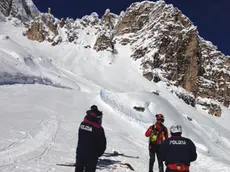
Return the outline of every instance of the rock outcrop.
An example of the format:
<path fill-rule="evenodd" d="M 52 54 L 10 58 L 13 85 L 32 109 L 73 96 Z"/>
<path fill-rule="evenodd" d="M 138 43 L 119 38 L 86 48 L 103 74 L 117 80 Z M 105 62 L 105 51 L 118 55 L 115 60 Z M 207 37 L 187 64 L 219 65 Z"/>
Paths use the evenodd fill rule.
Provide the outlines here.
<path fill-rule="evenodd" d="M 37 17 L 32 21 L 30 26 L 29 27 L 25 33 L 24 31 L 24 35 L 28 37 L 28 39 L 35 40 L 41 42 L 45 40 L 49 41 L 50 42 L 54 42 L 55 38 L 58 34 L 58 25 L 55 18 L 50 14 L 48 13 L 44 13 Z"/>
<path fill-rule="evenodd" d="M 0 11 L 5 17 L 9 17 L 10 16 L 15 17 L 19 19 L 23 22 L 27 22 L 36 17 L 40 14 L 40 13 L 37 8 L 33 3 L 32 0 L 1 0 L 0 3 Z M 1 17 L 1 13 L 0 15 Z"/>
<path fill-rule="evenodd" d="M 101 51 L 105 50 L 109 48 L 111 48 L 112 51 L 114 48 L 114 43 L 112 41 L 112 36 L 104 34 L 100 34 L 102 35 L 99 35 L 94 46 L 94 49 L 97 51 Z"/>
<path fill-rule="evenodd" d="M 125 38 L 120 40 L 120 44 L 130 44 L 133 50 L 133 54 L 130 56 L 135 60 L 140 59 L 143 73 L 146 78 L 151 81 L 158 77 L 157 81 L 162 79 L 173 85 L 182 87 L 187 91 L 193 94 L 194 98 L 189 97 L 182 94 L 178 94 L 178 97 L 182 98 L 185 102 L 195 107 L 197 97 L 212 99 L 228 107 L 229 105 L 230 95 L 229 91 L 230 87 L 229 57 L 219 52 L 215 46 L 199 37 L 197 29 L 189 19 L 185 16 L 176 8 L 171 5 L 167 5 L 163 1 L 155 3 L 146 1 L 144 2 L 132 4 L 124 13 L 122 17 L 120 18 L 116 27 L 116 34 Z M 220 107 L 217 103 L 205 107 L 210 108 L 209 113 L 213 115 L 220 116 L 221 112 Z"/>

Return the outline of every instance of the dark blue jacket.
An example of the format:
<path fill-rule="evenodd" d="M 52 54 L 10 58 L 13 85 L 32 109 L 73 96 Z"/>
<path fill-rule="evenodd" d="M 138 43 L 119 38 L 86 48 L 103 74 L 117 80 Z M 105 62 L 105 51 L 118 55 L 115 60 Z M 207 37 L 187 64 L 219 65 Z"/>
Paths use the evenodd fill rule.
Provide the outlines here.
<path fill-rule="evenodd" d="M 190 139 L 179 136 L 172 136 L 164 141 L 161 145 L 160 148 L 160 158 L 163 162 L 164 160 L 167 167 L 167 164 L 183 164 L 189 166 L 190 164 L 190 162 L 195 161 L 197 157 L 196 148 L 194 144 Z"/>
<path fill-rule="evenodd" d="M 100 157 L 104 152 L 106 148 L 106 139 L 103 127 L 98 123 L 98 119 L 97 116 L 98 116 L 97 112 L 90 110 L 87 112 L 86 118 L 85 116 L 84 120 L 80 125 L 78 133 L 78 137 L 77 154 L 77 158 L 82 157 L 80 156 L 96 157 Z"/>

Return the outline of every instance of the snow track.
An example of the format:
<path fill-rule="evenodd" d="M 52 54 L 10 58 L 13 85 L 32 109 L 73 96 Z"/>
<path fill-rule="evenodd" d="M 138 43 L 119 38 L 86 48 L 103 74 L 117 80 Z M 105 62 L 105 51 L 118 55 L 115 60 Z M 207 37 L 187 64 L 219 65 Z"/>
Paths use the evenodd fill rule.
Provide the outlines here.
<path fill-rule="evenodd" d="M 215 156 L 219 156 L 217 155 L 222 154 L 222 158 L 223 156 L 226 160 L 230 161 L 229 153 L 230 151 L 230 143 L 229 145 L 230 140 L 227 138 L 223 136 L 214 128 L 207 125 L 201 124 L 197 121 L 196 120 L 191 118 L 191 124 L 193 125 L 192 128 L 194 128 L 198 135 L 200 135 L 201 139 L 203 137 L 208 149 L 203 147 L 205 146 L 200 147 L 200 149 L 204 149 L 203 150 L 213 154 Z M 213 144 L 214 142 L 215 146 L 214 148 Z M 229 144 L 226 144 L 227 143 Z"/>
<path fill-rule="evenodd" d="M 41 156 L 47 152 L 49 148 L 55 140 L 57 132 L 58 132 L 60 124 L 60 120 L 57 115 L 52 115 L 49 119 L 45 119 L 43 120 L 28 133 L 27 132 L 26 137 L 25 137 L 18 141 L 1 150 L 0 153 L 0 167 L 2 167 L 18 162 L 25 161 L 37 158 Z"/>

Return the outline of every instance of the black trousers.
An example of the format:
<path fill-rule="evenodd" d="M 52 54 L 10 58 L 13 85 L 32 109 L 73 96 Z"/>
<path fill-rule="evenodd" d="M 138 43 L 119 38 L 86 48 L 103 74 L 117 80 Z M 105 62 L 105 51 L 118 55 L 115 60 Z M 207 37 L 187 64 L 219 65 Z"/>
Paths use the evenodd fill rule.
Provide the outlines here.
<path fill-rule="evenodd" d="M 76 163 L 75 172 L 95 172 L 96 170 L 97 163 L 98 161 L 98 157 L 91 157 L 83 155 L 84 156 L 77 156 L 76 161 Z"/>
<path fill-rule="evenodd" d="M 155 160 L 155 155 L 156 155 L 158 163 L 159 171 L 159 172 L 163 172 L 164 170 L 164 166 L 162 161 L 160 161 L 159 151 L 160 147 L 160 145 L 152 145 L 150 146 L 149 155 L 150 156 L 149 163 L 149 172 L 153 172 L 153 168 Z"/>

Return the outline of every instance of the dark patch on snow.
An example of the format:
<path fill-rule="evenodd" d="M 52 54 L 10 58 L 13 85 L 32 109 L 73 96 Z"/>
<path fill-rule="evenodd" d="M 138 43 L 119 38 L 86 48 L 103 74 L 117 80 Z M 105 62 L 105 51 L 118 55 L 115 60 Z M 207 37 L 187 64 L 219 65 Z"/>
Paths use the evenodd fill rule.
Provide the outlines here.
<path fill-rule="evenodd" d="M 192 118 L 187 116 L 187 119 L 190 121 L 192 121 Z"/>
<path fill-rule="evenodd" d="M 24 60 L 25 64 L 33 68 L 36 66 L 34 62 L 31 57 L 28 57 L 24 58 Z"/>
<path fill-rule="evenodd" d="M 159 96 L 159 92 L 157 91 L 152 91 L 152 93 Z"/>
<path fill-rule="evenodd" d="M 2 40 L 6 40 L 10 39 L 9 36 L 5 35 L 0 35 L 0 39 Z"/>
<path fill-rule="evenodd" d="M 59 84 L 52 83 L 52 81 L 47 78 L 43 78 L 36 76 L 27 76 L 20 73 L 17 73 L 13 75 L 9 73 L 5 72 L 0 72 L 0 85 L 7 85 L 24 84 L 38 84 L 50 86 L 57 87 L 57 88 L 72 89 L 72 88 L 64 86 L 63 86 Z"/>
<path fill-rule="evenodd" d="M 99 169 L 105 169 L 103 168 L 108 169 L 109 169 L 113 167 L 114 164 L 118 164 L 122 162 L 121 161 L 108 159 L 102 158 L 101 157 L 98 161 L 97 166 Z"/>
<path fill-rule="evenodd" d="M 139 107 L 135 106 L 132 108 L 136 110 L 136 111 L 143 112 L 145 111 L 145 108 L 144 107 L 140 107 L 139 105 Z"/>

